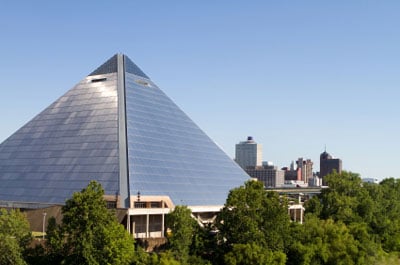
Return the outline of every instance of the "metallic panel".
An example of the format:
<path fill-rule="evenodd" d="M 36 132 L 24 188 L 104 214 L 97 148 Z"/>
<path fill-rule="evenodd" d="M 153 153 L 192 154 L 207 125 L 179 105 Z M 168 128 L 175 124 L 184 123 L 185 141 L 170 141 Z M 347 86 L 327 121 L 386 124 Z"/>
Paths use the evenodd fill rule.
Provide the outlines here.
<path fill-rule="evenodd" d="M 118 115 L 119 119 L 118 123 L 119 129 L 118 128 L 119 144 L 119 164 L 120 168 L 119 183 L 119 193 L 121 197 L 121 203 L 120 207 L 126 208 L 130 208 L 129 182 L 128 177 L 127 141 L 126 126 L 126 115 L 125 92 L 125 84 L 124 57 L 121 53 L 118 56 L 118 83 L 117 81 L 118 89 Z"/>

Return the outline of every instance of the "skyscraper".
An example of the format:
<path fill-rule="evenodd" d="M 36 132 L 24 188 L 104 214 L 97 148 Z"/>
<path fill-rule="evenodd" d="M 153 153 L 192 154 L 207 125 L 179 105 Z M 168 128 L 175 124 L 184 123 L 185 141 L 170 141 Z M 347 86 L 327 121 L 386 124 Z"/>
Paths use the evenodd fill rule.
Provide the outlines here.
<path fill-rule="evenodd" d="M 330 154 L 325 151 L 320 155 L 320 177 L 322 180 L 322 185 L 327 185 L 324 178 L 327 175 L 331 173 L 335 170 L 337 173 L 341 173 L 342 169 L 342 163 L 341 159 L 335 158 L 333 158 Z"/>
<path fill-rule="evenodd" d="M 40 207 L 49 204 L 61 204 L 75 192 L 85 188 L 91 179 L 101 183 L 107 196 L 117 199 L 117 206 L 123 208 L 134 208 L 134 201 L 155 200 L 171 201 L 174 205 L 182 204 L 192 206 L 215 205 L 223 205 L 230 189 L 243 184 L 248 178 L 247 174 L 231 159 L 169 98 L 156 86 L 146 74 L 126 56 L 122 54 L 116 54 L 7 139 L 0 146 L 0 206 L 31 208 Z"/>
<path fill-rule="evenodd" d="M 249 167 L 254 167 L 261 166 L 262 164 L 262 145 L 255 142 L 252 136 L 248 136 L 247 141 L 243 141 L 238 144 L 236 144 L 235 156 L 235 160 L 238 165 L 244 169 L 246 169 Z"/>
<path fill-rule="evenodd" d="M 309 159 L 304 160 L 303 158 L 300 158 L 296 161 L 298 170 L 300 170 L 301 176 L 301 180 L 305 182 L 303 183 L 308 183 L 308 180 L 313 177 L 313 171 L 312 165 L 313 167 L 313 162 Z"/>

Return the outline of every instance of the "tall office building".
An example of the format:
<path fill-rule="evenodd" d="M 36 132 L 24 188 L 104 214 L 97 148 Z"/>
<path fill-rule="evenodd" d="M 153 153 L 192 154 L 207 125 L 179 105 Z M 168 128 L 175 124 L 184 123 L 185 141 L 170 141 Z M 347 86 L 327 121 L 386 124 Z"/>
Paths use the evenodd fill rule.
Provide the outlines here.
<path fill-rule="evenodd" d="M 308 180 L 312 178 L 313 176 L 313 162 L 309 159 L 304 160 L 303 158 L 300 158 L 296 161 L 298 170 L 300 170 L 301 177 L 300 180 L 303 181 L 305 182 L 303 183 L 308 183 Z"/>
<path fill-rule="evenodd" d="M 322 180 L 322 185 L 327 185 L 324 178 L 327 175 L 331 173 L 335 170 L 337 173 L 341 173 L 342 169 L 342 163 L 341 159 L 335 158 L 333 158 L 330 154 L 325 151 L 320 155 L 320 177 Z"/>
<path fill-rule="evenodd" d="M 109 199 L 115 200 L 118 208 L 135 208 L 136 203 L 148 201 L 147 206 L 168 205 L 160 207 L 159 213 L 163 213 L 175 205 L 202 206 L 223 206 L 230 189 L 241 185 L 248 179 L 248 175 L 230 158 L 161 90 L 151 80 L 147 75 L 126 56 L 122 54 L 116 54 L 7 139 L 0 146 L 0 206 L 23 208 L 38 208 L 53 204 L 63 204 L 73 193 L 86 187 L 92 179 L 101 183 Z M 138 214 L 130 211 L 128 215 Z M 142 220 L 150 220 L 144 216 Z"/>
<path fill-rule="evenodd" d="M 236 163 L 241 167 L 246 170 L 249 167 L 254 167 L 261 166 L 262 164 L 262 145 L 255 142 L 252 136 L 248 136 L 247 141 L 243 141 L 238 144 L 236 144 L 235 159 Z"/>

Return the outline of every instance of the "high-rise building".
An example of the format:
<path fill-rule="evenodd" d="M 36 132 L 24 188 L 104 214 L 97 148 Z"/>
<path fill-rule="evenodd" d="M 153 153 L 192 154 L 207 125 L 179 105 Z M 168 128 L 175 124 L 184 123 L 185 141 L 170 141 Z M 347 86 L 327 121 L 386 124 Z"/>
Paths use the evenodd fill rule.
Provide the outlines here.
<path fill-rule="evenodd" d="M 126 56 L 122 54 L 116 54 L 7 139 L 0 146 L 0 206 L 26 208 L 37 208 L 52 204 L 63 204 L 73 193 L 86 187 L 92 179 L 101 183 L 109 200 L 115 200 L 116 207 L 132 209 L 139 205 L 155 206 L 162 202 L 168 207 L 175 205 L 202 206 L 223 206 L 230 189 L 241 185 L 248 179 L 248 175 L 230 158 L 161 90 L 151 80 L 145 73 Z"/>
<path fill-rule="evenodd" d="M 308 180 L 312 178 L 313 176 L 313 162 L 309 159 L 304 160 L 303 158 L 300 158 L 296 161 L 298 170 L 300 170 L 301 178 L 300 180 L 305 182 L 303 183 L 308 183 Z"/>
<path fill-rule="evenodd" d="M 243 141 L 238 144 L 236 144 L 235 160 L 238 165 L 244 169 L 246 169 L 249 167 L 254 167 L 261 166 L 262 164 L 262 145 L 255 142 L 252 136 L 248 136 L 247 141 Z"/>
<path fill-rule="evenodd" d="M 322 185 L 326 185 L 326 183 L 324 177 L 329 174 L 331 173 L 335 170 L 337 173 L 341 173 L 342 169 L 342 163 L 341 159 L 335 158 L 333 158 L 330 154 L 325 151 L 320 155 L 320 177 L 322 180 Z"/>

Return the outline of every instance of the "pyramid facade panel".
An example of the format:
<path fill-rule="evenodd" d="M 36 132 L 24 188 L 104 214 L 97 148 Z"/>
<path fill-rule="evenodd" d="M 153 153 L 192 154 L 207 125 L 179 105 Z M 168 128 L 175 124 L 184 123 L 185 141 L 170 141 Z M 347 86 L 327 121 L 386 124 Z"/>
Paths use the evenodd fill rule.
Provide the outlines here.
<path fill-rule="evenodd" d="M 142 79 L 132 74 L 126 73 L 125 81 L 127 126 L 130 186 L 131 196 L 139 192 L 143 195 L 168 195 L 175 204 L 196 205 L 224 205 L 229 189 L 243 184 L 248 177 L 209 137 L 154 84 L 150 80 Z"/>
<path fill-rule="evenodd" d="M 78 191 L 85 187 L 92 178 L 100 181 L 108 194 L 115 194 L 118 190 L 118 177 L 119 173 L 118 160 L 118 144 L 117 133 L 118 129 L 116 77 L 116 73 L 86 78 L 29 122 L 0 145 L 0 200 L 8 201 L 54 203 L 64 203 L 65 199 L 71 196 L 74 191 Z M 107 78 L 101 82 L 93 82 L 91 81 Z"/>

